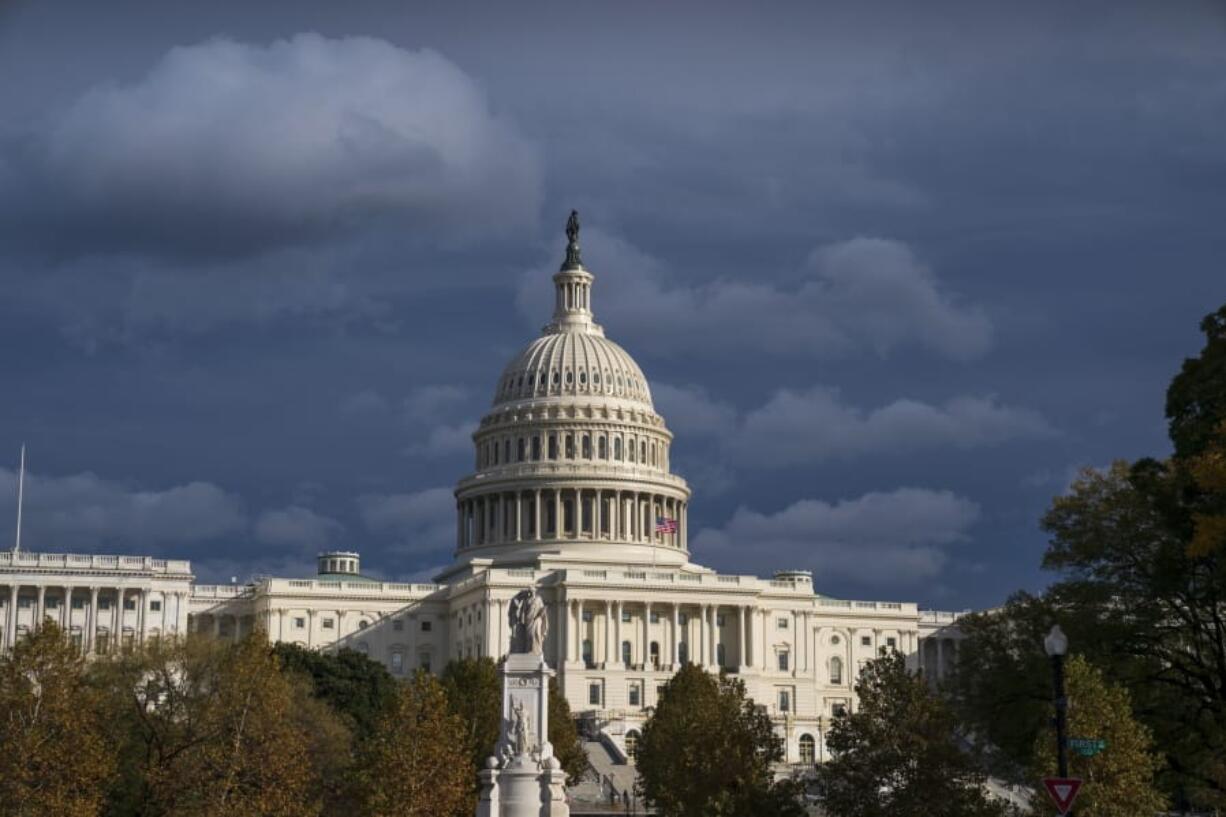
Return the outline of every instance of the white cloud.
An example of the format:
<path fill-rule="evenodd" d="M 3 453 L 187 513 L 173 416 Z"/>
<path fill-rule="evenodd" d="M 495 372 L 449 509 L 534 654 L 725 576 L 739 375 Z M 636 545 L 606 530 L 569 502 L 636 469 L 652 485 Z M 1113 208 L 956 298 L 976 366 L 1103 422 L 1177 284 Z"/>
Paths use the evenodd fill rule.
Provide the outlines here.
<path fill-rule="evenodd" d="M 1003 405 L 994 397 L 958 396 L 939 406 L 909 399 L 900 399 L 869 412 L 843 403 L 837 390 L 819 386 L 802 392 L 780 390 L 764 405 L 746 414 L 736 435 L 729 440 L 730 453 L 737 461 L 751 465 L 783 465 L 852 457 L 859 454 L 906 451 L 927 447 L 948 446 L 965 449 L 992 445 L 1018 439 L 1036 439 L 1054 436 L 1055 430 L 1035 411 Z"/>
<path fill-rule="evenodd" d="M 392 533 L 398 537 L 399 543 L 394 549 L 405 554 L 422 554 L 455 549 L 456 521 L 455 498 L 450 488 L 438 487 L 412 493 L 369 495 L 359 498 L 359 511 L 364 523 L 370 531 L 381 534 Z"/>
<path fill-rule="evenodd" d="M 663 415 L 673 429 L 682 429 L 685 435 L 724 435 L 734 429 L 737 419 L 736 410 L 732 405 L 712 398 L 705 389 L 695 385 L 677 386 L 665 383 L 654 383 L 651 387 L 653 402 L 657 411 Z"/>
<path fill-rule="evenodd" d="M 263 544 L 309 551 L 324 549 L 338 540 L 344 531 L 343 526 L 335 520 L 301 506 L 293 505 L 282 509 L 264 511 L 257 517 L 254 527 L 255 538 Z"/>
<path fill-rule="evenodd" d="M 798 358 L 833 358 L 869 351 L 885 356 L 901 346 L 917 345 L 956 361 L 981 357 L 992 345 L 992 324 L 980 308 L 959 303 L 902 242 L 877 238 L 858 238 L 816 249 L 810 256 L 805 280 L 793 289 L 760 280 L 721 279 L 698 284 L 682 284 L 671 279 L 666 265 L 622 240 L 595 229 L 584 231 L 584 260 L 598 277 L 593 302 L 596 313 L 620 335 L 663 354 L 725 355 L 729 353 L 749 353 Z M 536 323 L 550 312 L 547 270 L 537 270 L 523 276 L 517 298 L 519 309 Z M 601 289 L 601 275 L 606 272 L 618 285 Z"/>
<path fill-rule="evenodd" d="M 161 552 L 162 546 L 195 543 L 245 531 L 248 523 L 238 497 L 211 483 L 197 481 L 161 490 L 145 490 L 86 472 L 66 477 L 49 477 L 26 473 L 22 548 L 47 552 L 97 550 L 105 551 L 143 549 Z M 12 470 L 0 469 L 0 496 L 16 496 L 16 476 Z"/>
<path fill-rule="evenodd" d="M 457 424 L 443 424 L 431 428 L 424 441 L 409 445 L 406 449 L 407 454 L 416 456 L 445 457 L 465 453 L 470 453 L 474 450 L 472 436 L 477 428 L 477 422 L 462 422 Z"/>
<path fill-rule="evenodd" d="M 979 518 L 979 508 L 974 502 L 950 492 L 904 487 L 887 493 L 875 492 L 834 503 L 804 499 L 772 515 L 741 507 L 722 528 L 702 529 L 690 544 L 697 559 L 715 561 L 731 570 L 756 571 L 764 561 L 784 567 L 813 570 L 816 583 L 837 594 L 829 580 L 841 577 L 871 584 L 913 584 L 938 575 L 950 558 L 944 547 L 968 539 L 968 531 Z"/>
<path fill-rule="evenodd" d="M 511 231 L 533 226 L 541 196 L 540 164 L 533 150 L 511 125 L 493 113 L 477 84 L 448 59 L 430 50 L 410 51 L 371 37 L 332 39 L 309 33 L 259 46 L 220 38 L 171 50 L 145 75 L 131 84 L 100 84 L 81 96 L 31 140 L 44 147 L 28 158 L 25 182 L 50 197 L 46 219 L 100 219 L 109 228 L 87 238 L 105 245 L 118 241 L 144 247 L 194 245 L 224 233 L 234 245 L 259 246 L 345 227 L 380 214 L 394 214 L 399 222 L 460 237 L 479 224 L 484 231 Z M 0 198 L 21 195 L 11 182 Z"/>

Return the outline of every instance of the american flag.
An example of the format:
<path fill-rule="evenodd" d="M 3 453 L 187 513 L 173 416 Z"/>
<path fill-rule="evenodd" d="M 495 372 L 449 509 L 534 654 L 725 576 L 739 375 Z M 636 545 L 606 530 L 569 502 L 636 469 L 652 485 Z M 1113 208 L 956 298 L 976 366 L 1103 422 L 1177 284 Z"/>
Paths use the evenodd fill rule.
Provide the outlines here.
<path fill-rule="evenodd" d="M 655 531 L 658 533 L 678 533 L 678 525 L 677 520 L 664 517 L 657 517 Z"/>

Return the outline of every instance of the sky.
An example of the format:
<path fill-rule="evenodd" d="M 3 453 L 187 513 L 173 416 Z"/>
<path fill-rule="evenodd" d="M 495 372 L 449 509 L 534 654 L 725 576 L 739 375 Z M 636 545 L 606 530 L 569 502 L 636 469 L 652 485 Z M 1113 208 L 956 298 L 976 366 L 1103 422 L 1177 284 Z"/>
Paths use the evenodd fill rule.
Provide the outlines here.
<path fill-rule="evenodd" d="M 578 208 L 597 321 L 642 365 L 675 439 L 673 465 L 693 486 L 690 523 L 692 560 L 726 572 L 812 569 L 816 592 L 835 597 L 915 601 L 939 609 L 983 608 L 1044 585 L 1042 514 L 1082 468 L 1169 452 L 1162 406 L 1168 380 L 1201 346 L 1198 321 L 1226 301 L 1226 6 L 1219 3 L 533 2 L 75 2 L 6 0 L 0 7 L 0 532 L 14 530 L 18 448 L 29 447 L 23 547 L 46 552 L 122 552 L 191 559 L 200 582 L 312 573 L 314 553 L 329 546 L 360 550 L 365 573 L 384 578 L 427 578 L 449 562 L 454 547 L 453 484 L 473 468 L 470 432 L 489 405 L 501 369 L 547 322 L 567 213 Z"/>

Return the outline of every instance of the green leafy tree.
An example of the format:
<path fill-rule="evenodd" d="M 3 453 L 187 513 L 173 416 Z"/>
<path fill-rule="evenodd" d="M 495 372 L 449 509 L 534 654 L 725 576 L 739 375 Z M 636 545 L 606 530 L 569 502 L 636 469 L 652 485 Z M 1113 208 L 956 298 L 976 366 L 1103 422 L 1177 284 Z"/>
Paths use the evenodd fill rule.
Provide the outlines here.
<path fill-rule="evenodd" d="M 772 764 L 782 761 L 784 747 L 774 732 L 770 717 L 748 698 L 742 680 L 726 676 L 716 677 L 693 665 L 686 665 L 665 684 L 658 706 L 645 724 L 639 741 L 637 762 L 640 795 L 649 800 L 664 817 L 744 817 L 774 815 L 785 817 L 805 814 L 797 799 L 800 790 L 792 781 L 773 781 Z"/>
<path fill-rule="evenodd" d="M 354 650 L 342 649 L 334 654 L 317 652 L 293 644 L 281 642 L 275 645 L 273 651 L 285 670 L 303 674 L 310 679 L 314 695 L 349 720 L 354 733 L 360 738 L 369 735 L 376 721 L 393 703 L 397 690 L 397 682 L 382 664 Z"/>
<path fill-rule="evenodd" d="M 1149 731 L 1133 719 L 1128 693 L 1121 687 L 1107 683 L 1100 672 L 1079 655 L 1066 660 L 1066 690 L 1069 701 L 1068 728 L 1069 736 L 1103 739 L 1107 746 L 1100 753 L 1087 757 L 1074 752 L 1069 754 L 1069 774 L 1085 781 L 1076 802 L 1076 813 L 1081 817 L 1150 817 L 1165 810 L 1166 799 L 1154 784 L 1154 774 L 1162 764 L 1159 756 L 1152 751 Z M 1054 728 L 1050 727 L 1038 735 L 1032 781 L 1053 774 L 1056 769 Z M 1050 800 L 1045 790 L 1036 787 L 1034 801 L 1040 814 L 1049 807 Z"/>
<path fill-rule="evenodd" d="M 826 796 L 824 806 L 833 817 L 974 817 L 1009 814 L 1008 806 L 985 795 L 983 774 L 971 756 L 960 748 L 955 715 L 946 703 L 930 691 L 923 679 L 907 671 L 902 655 L 896 653 L 868 662 L 856 684 L 858 707 L 854 713 L 837 716 L 826 738 L 831 760 L 817 770 Z"/>
<path fill-rule="evenodd" d="M 59 627 L 48 622 L 26 639 L 19 640 L 10 654 L 0 657 L 0 815 L 7 817 L 41 817 L 46 814 L 67 817 L 92 817 L 99 813 L 108 787 L 116 775 L 114 758 L 97 692 L 86 681 L 82 661 Z"/>
<path fill-rule="evenodd" d="M 552 746 L 563 771 L 567 774 L 567 784 L 573 786 L 582 780 L 591 770 L 590 764 L 581 742 L 576 722 L 565 696 L 560 691 L 556 679 L 550 678 L 548 694 L 548 739 Z"/>
<path fill-rule="evenodd" d="M 463 722 L 465 738 L 473 765 L 477 769 L 484 768 L 485 760 L 493 754 L 500 732 L 502 716 L 502 697 L 501 682 L 497 666 L 490 657 L 454 659 L 444 667 L 440 679 L 446 693 L 449 710 Z M 478 785 L 475 776 L 472 785 Z"/>
<path fill-rule="evenodd" d="M 401 685 L 391 707 L 376 722 L 372 733 L 359 752 L 360 779 L 358 787 L 363 813 L 369 817 L 469 817 L 473 812 L 473 782 L 476 773 L 462 719 L 450 710 L 443 685 L 431 675 L 420 671 L 409 683 Z"/>

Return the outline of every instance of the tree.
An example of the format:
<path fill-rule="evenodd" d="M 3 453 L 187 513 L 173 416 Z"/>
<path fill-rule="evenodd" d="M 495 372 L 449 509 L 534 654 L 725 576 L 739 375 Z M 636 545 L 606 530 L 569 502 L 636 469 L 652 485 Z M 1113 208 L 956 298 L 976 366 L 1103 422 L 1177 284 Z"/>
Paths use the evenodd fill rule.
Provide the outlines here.
<path fill-rule="evenodd" d="M 364 813 L 372 817 L 469 817 L 473 808 L 473 781 L 476 775 L 462 719 L 450 711 L 443 685 L 431 675 L 420 671 L 410 682 L 400 687 L 390 709 L 380 717 L 360 753 L 360 789 Z"/>
<path fill-rule="evenodd" d="M 573 786 L 579 783 L 591 770 L 589 761 L 581 743 L 576 723 L 565 696 L 561 692 L 555 678 L 550 678 L 548 694 L 548 740 L 552 744 L 555 754 L 567 776 L 568 785 Z"/>
<path fill-rule="evenodd" d="M 817 771 L 826 794 L 825 807 L 835 817 L 926 817 L 937 814 L 947 817 L 982 817 L 1009 814 L 1007 806 L 986 796 L 984 788 L 985 777 L 969 755 L 960 748 L 955 718 L 949 706 L 930 691 L 923 679 L 908 672 L 903 656 L 896 652 L 867 663 L 856 685 L 858 708 L 854 713 L 837 716 L 826 738 L 831 759 Z"/>
<path fill-rule="evenodd" d="M 309 678 L 315 697 L 327 703 L 332 709 L 348 719 L 355 734 L 360 738 L 369 735 L 379 717 L 391 706 L 396 694 L 397 683 L 382 664 L 354 650 L 342 649 L 335 654 L 323 653 L 307 649 L 294 644 L 282 642 L 273 646 L 273 652 L 287 671 L 300 673 Z"/>
<path fill-rule="evenodd" d="M 449 709 L 463 723 L 465 739 L 474 768 L 483 768 L 487 758 L 494 754 L 502 722 L 502 691 L 497 666 L 490 657 L 453 659 L 444 668 L 440 679 L 446 694 Z M 477 788 L 475 775 L 471 784 Z"/>
<path fill-rule="evenodd" d="M 326 710 L 310 709 L 307 688 L 282 672 L 278 662 L 258 633 L 234 645 L 193 638 L 182 641 L 159 641 L 98 667 L 98 677 L 112 692 L 113 729 L 121 736 L 125 783 L 113 796 L 110 813 L 142 816 L 301 817 L 320 813 L 325 789 L 313 761 L 326 752 L 317 746 L 318 735 L 330 734 L 332 726 L 318 720 Z"/>
<path fill-rule="evenodd" d="M 1152 752 L 1149 731 L 1133 719 L 1128 693 L 1121 687 L 1107 683 L 1101 673 L 1080 656 L 1072 656 L 1066 662 L 1066 689 L 1069 700 L 1069 736 L 1102 739 L 1107 743 L 1104 750 L 1088 758 L 1072 751 L 1069 756 L 1069 774 L 1084 780 L 1084 785 L 1077 799 L 1076 813 L 1082 817 L 1150 817 L 1166 809 L 1166 798 L 1154 787 L 1154 776 L 1161 763 L 1159 756 Z M 1056 771 L 1054 728 L 1050 727 L 1036 737 L 1035 766 L 1032 777 L 1035 782 Z M 1036 787 L 1034 801 L 1040 813 L 1050 804 L 1047 792 Z"/>
<path fill-rule="evenodd" d="M 693 665 L 686 665 L 665 684 L 658 706 L 643 727 L 638 749 L 639 792 L 665 817 L 748 817 L 752 815 L 803 815 L 795 783 L 773 780 L 772 764 L 783 760 L 783 748 L 768 715 L 747 698 L 743 681 L 726 676 L 716 677 Z"/>
<path fill-rule="evenodd" d="M 95 690 L 85 681 L 83 661 L 57 625 L 48 621 L 27 638 L 17 642 L 10 654 L 0 658 L 0 815 L 7 817 L 39 817 L 52 814 L 67 817 L 91 817 L 99 813 L 107 788 L 115 776 L 115 764 Z"/>

